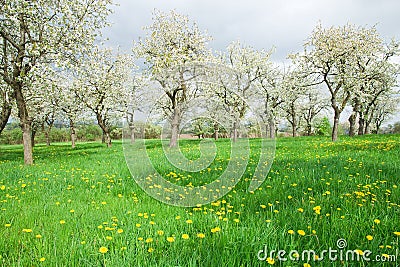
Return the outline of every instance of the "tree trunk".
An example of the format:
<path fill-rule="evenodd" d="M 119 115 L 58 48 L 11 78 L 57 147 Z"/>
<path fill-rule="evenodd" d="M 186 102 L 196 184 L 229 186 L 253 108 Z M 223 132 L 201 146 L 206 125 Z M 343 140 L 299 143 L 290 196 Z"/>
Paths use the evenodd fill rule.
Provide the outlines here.
<path fill-rule="evenodd" d="M 102 136 L 102 143 L 104 144 L 106 142 L 105 133 L 103 129 Z"/>
<path fill-rule="evenodd" d="M 105 141 L 107 145 L 108 148 L 112 147 L 111 137 L 109 132 L 106 132 L 104 133 L 105 137 Z"/>
<path fill-rule="evenodd" d="M 236 142 L 237 140 L 237 124 L 236 120 L 233 124 L 233 129 L 232 138 L 233 142 Z"/>
<path fill-rule="evenodd" d="M 355 96 L 353 100 L 353 109 L 352 113 L 348 119 L 350 128 L 349 129 L 349 136 L 353 137 L 355 134 L 356 130 L 356 126 L 357 116 L 360 112 L 360 107 L 361 105 L 360 100 L 358 96 Z"/>
<path fill-rule="evenodd" d="M 219 128 L 217 123 L 215 124 L 214 125 L 214 139 L 217 140 L 219 139 Z"/>
<path fill-rule="evenodd" d="M 111 147 L 112 146 L 110 134 L 110 131 L 108 127 L 105 122 L 106 121 L 102 118 L 101 114 L 96 114 L 96 116 L 98 124 L 102 130 L 102 143 L 106 143 L 107 147 Z"/>
<path fill-rule="evenodd" d="M 47 128 L 44 132 L 46 140 L 46 145 L 49 146 L 50 146 L 50 133 L 52 128 L 54 124 L 54 114 L 49 115 L 51 116 L 51 117 L 45 120 L 46 125 L 47 123 Z"/>
<path fill-rule="evenodd" d="M 269 135 L 271 139 L 275 139 L 276 135 L 275 123 L 273 119 L 271 119 L 273 118 L 269 119 Z"/>
<path fill-rule="evenodd" d="M 360 111 L 359 124 L 358 131 L 358 135 L 362 135 L 364 134 L 364 130 L 365 120 L 362 113 Z"/>
<path fill-rule="evenodd" d="M 27 165 L 32 165 L 33 163 L 33 150 L 32 141 L 33 143 L 32 136 L 32 122 L 28 120 L 28 122 L 22 123 L 21 122 L 21 127 L 23 135 L 24 158 L 24 163 Z"/>
<path fill-rule="evenodd" d="M 129 125 L 130 135 L 130 142 L 131 144 L 135 143 L 135 129 L 133 121 L 132 123 L 131 121 Z"/>
<path fill-rule="evenodd" d="M 33 156 L 32 135 L 31 137 L 32 131 L 32 120 L 29 116 L 24 97 L 22 93 L 22 84 L 18 82 L 13 87 L 18 110 L 18 116 L 20 120 L 20 124 L 23 135 L 24 160 L 25 165 L 33 165 Z"/>
<path fill-rule="evenodd" d="M 335 109 L 334 116 L 334 122 L 332 132 L 332 140 L 333 142 L 337 141 L 338 137 L 338 131 L 339 125 L 340 113 L 338 109 Z"/>
<path fill-rule="evenodd" d="M 35 145 L 35 141 L 36 131 L 37 130 L 33 129 L 31 131 L 31 143 L 32 149 Z"/>
<path fill-rule="evenodd" d="M 349 122 L 350 127 L 349 130 L 349 136 L 353 137 L 354 136 L 355 136 L 356 127 L 355 126 L 356 121 L 357 117 L 357 113 L 353 112 L 350 116 L 348 120 Z"/>
<path fill-rule="evenodd" d="M 129 127 L 130 143 L 132 144 L 135 143 L 135 132 L 134 115 L 134 111 L 130 112 L 127 112 L 126 117 L 127 122 Z"/>
<path fill-rule="evenodd" d="M 306 134 L 307 136 L 311 136 L 312 131 L 312 127 L 311 123 L 307 121 L 306 130 Z"/>
<path fill-rule="evenodd" d="M 8 103 L 6 99 L 5 99 L 2 105 L 2 107 L 0 115 L 0 134 L 5 127 L 11 114 L 12 106 Z"/>
<path fill-rule="evenodd" d="M 70 121 L 70 129 L 71 143 L 71 147 L 74 148 L 76 147 L 76 134 L 73 120 L 71 118 Z"/>
<path fill-rule="evenodd" d="M 292 137 L 296 137 L 297 135 L 297 130 L 296 132 L 297 124 L 295 119 L 293 116 L 292 129 Z"/>
<path fill-rule="evenodd" d="M 181 116 L 179 107 L 175 106 L 171 123 L 171 137 L 169 145 L 169 147 L 176 147 L 177 145 L 178 140 L 179 136 L 179 132 L 180 116 Z"/>
<path fill-rule="evenodd" d="M 367 122 L 366 121 L 365 126 L 364 134 L 370 134 L 370 124 L 371 123 Z"/>
<path fill-rule="evenodd" d="M 375 124 L 376 130 L 376 134 L 379 134 L 380 126 L 381 128 L 382 121 L 377 121 Z"/>
<path fill-rule="evenodd" d="M 46 146 L 50 146 L 50 138 L 49 133 L 47 130 L 44 132 L 46 141 Z"/>

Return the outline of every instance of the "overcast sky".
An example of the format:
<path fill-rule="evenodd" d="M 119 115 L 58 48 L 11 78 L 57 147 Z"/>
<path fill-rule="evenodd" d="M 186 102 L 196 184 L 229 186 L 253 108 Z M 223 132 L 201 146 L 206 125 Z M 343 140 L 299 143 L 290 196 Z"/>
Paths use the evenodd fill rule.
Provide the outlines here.
<path fill-rule="evenodd" d="M 269 49 L 275 46 L 275 52 L 272 59 L 278 62 L 283 62 L 288 54 L 302 50 L 302 45 L 319 21 L 326 27 L 334 25 L 342 25 L 349 23 L 369 27 L 376 25 L 378 31 L 384 39 L 388 41 L 392 38 L 400 39 L 400 1 L 396 0 L 291 0 L 247 0 L 243 1 L 233 0 L 114 0 L 119 6 L 114 7 L 114 13 L 110 18 L 113 25 L 108 29 L 104 30 L 104 36 L 110 38 L 110 44 L 114 46 L 118 45 L 125 51 L 129 52 L 132 46 L 132 41 L 144 36 L 143 26 L 150 25 L 153 10 L 158 9 L 164 11 L 174 9 L 178 12 L 189 16 L 192 21 L 196 21 L 201 30 L 206 30 L 213 38 L 209 46 L 215 50 L 223 50 L 231 41 L 238 40 L 257 49 Z"/>
<path fill-rule="evenodd" d="M 152 13 L 155 9 L 166 11 L 174 9 L 178 12 L 188 16 L 191 21 L 195 21 L 201 30 L 208 32 L 213 38 L 209 45 L 213 50 L 224 50 L 230 42 L 238 40 L 257 49 L 265 49 L 276 48 L 271 60 L 279 64 L 285 63 L 288 54 L 301 51 L 303 43 L 310 35 L 312 31 L 320 21 L 324 27 L 344 25 L 348 23 L 366 27 L 376 26 L 377 30 L 388 43 L 392 37 L 400 41 L 400 0 L 394 0 L 273 0 L 162 0 L 113 0 L 119 5 L 114 7 L 114 14 L 109 18 L 113 26 L 103 31 L 105 37 L 109 38 L 109 45 L 118 46 L 124 51 L 130 53 L 132 46 L 132 41 L 145 36 L 143 27 L 151 24 Z M 391 123 L 400 119 L 400 113 L 387 122 Z M 346 120 L 348 116 L 343 115 L 341 120 Z"/>

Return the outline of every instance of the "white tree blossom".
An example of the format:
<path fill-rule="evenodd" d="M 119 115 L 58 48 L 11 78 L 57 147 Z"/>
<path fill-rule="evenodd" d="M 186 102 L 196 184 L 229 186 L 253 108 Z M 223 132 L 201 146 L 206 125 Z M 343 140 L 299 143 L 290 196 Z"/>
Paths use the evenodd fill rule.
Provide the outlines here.
<path fill-rule="evenodd" d="M 262 119 L 266 126 L 266 136 L 270 138 L 274 139 L 276 135 L 277 129 L 278 118 L 280 117 L 280 106 L 284 103 L 285 99 L 284 95 L 281 93 L 285 90 L 282 88 L 283 82 L 283 72 L 277 68 L 273 68 L 269 64 L 263 66 L 263 75 L 258 79 L 257 88 L 258 88 L 260 97 L 262 100 L 260 108 L 259 117 Z"/>
<path fill-rule="evenodd" d="M 144 39 L 135 44 L 134 51 L 137 56 L 144 59 L 153 80 L 157 82 L 161 89 L 165 97 L 158 102 L 161 106 L 165 115 L 171 124 L 171 132 L 170 147 L 176 147 L 181 120 L 189 101 L 193 100 L 198 96 L 199 88 L 192 80 L 203 73 L 202 64 L 206 63 L 211 53 L 207 46 L 207 42 L 211 38 L 206 34 L 201 32 L 195 23 L 190 23 L 188 17 L 177 13 L 173 11 L 166 13 L 155 11 L 153 19 L 153 24 L 145 28 L 147 34 Z"/>
<path fill-rule="evenodd" d="M 374 27 L 370 29 L 358 27 L 349 24 L 341 27 L 337 27 L 323 28 L 322 25 L 317 25 L 311 36 L 304 44 L 304 53 L 292 55 L 290 56 L 296 63 L 302 65 L 301 68 L 309 71 L 309 74 L 314 76 L 317 82 L 325 84 L 329 92 L 331 105 L 334 113 L 334 123 L 332 133 L 332 141 L 337 140 L 340 115 L 347 105 L 355 91 L 359 90 L 359 81 L 353 78 L 357 72 L 357 59 L 370 54 L 374 51 L 375 47 L 380 45 L 380 40 Z"/>
<path fill-rule="evenodd" d="M 38 63 L 58 62 L 59 65 L 63 65 L 89 47 L 99 33 L 99 29 L 106 25 L 106 17 L 110 12 L 107 5 L 111 4 L 111 0 L 87 0 L 83 1 L 73 0 L 66 1 L 46 0 L 29 1 L 23 0 L 5 0 L 1 2 L 0 29 L 0 60 L 1 64 L 0 75 L 5 82 L 12 88 L 18 110 L 18 115 L 23 133 L 24 153 L 24 164 L 33 164 L 31 139 L 32 123 L 32 117 L 28 109 L 25 96 L 30 81 L 30 77 L 35 70 Z"/>
<path fill-rule="evenodd" d="M 268 64 L 271 52 L 262 51 L 258 51 L 248 46 L 244 46 L 238 41 L 232 43 L 227 47 L 227 51 L 221 55 L 221 69 L 215 71 L 216 78 L 215 79 L 218 84 L 213 93 L 219 98 L 227 113 L 230 114 L 232 123 L 232 132 L 231 134 L 233 141 L 236 141 L 238 134 L 238 128 L 241 121 L 245 116 L 249 109 L 249 104 L 251 100 L 253 100 L 256 93 L 256 85 L 258 80 L 264 75 L 266 70 L 265 66 Z"/>
<path fill-rule="evenodd" d="M 124 110 L 127 105 L 125 101 L 129 101 L 128 97 L 128 93 L 132 88 L 132 70 L 133 64 L 131 56 L 120 54 L 114 55 L 112 49 L 102 49 L 96 45 L 89 54 L 82 58 L 77 67 L 77 84 L 73 87 L 77 89 L 75 93 L 77 98 L 90 110 L 94 113 L 98 124 L 102 130 L 107 146 L 111 147 L 110 126 L 110 119 L 114 116 L 125 116 Z"/>

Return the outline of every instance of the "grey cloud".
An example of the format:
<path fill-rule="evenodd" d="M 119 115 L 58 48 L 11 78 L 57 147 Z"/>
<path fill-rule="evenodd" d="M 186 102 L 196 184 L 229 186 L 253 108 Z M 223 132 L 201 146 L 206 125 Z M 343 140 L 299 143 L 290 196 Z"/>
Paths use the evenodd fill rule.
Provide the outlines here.
<path fill-rule="evenodd" d="M 233 1 L 219 0 L 178 0 L 168 1 L 164 0 L 132 1 L 117 0 L 120 6 L 115 7 L 115 12 L 110 18 L 113 23 L 112 27 L 104 31 L 104 35 L 109 38 L 112 45 L 119 45 L 125 50 L 129 52 L 133 41 L 144 35 L 142 27 L 151 23 L 152 12 L 155 8 L 165 11 L 175 9 L 179 12 L 188 15 L 192 20 L 196 21 L 201 29 L 206 30 L 214 39 L 209 45 L 216 50 L 223 50 L 231 41 L 239 39 L 243 42 L 258 49 L 269 49 L 276 46 L 276 51 L 272 58 L 276 61 L 285 61 L 287 54 L 301 50 L 305 40 L 319 21 L 325 26 L 340 25 L 351 23 L 364 26 L 369 26 L 377 25 L 377 29 L 386 40 L 394 37 L 399 39 L 400 34 L 399 21 L 397 12 L 400 8 L 400 1 L 392 0 L 375 1 L 371 0 L 337 0 L 333 1 L 321 0 L 286 0 L 282 1 L 260 0 Z"/>

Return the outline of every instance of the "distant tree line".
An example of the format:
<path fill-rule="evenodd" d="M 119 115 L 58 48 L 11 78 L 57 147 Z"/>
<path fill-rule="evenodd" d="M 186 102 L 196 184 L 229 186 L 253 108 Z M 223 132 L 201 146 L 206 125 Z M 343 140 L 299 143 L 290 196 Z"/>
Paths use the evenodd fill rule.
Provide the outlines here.
<path fill-rule="evenodd" d="M 400 55 L 399 41 L 385 42 L 374 27 L 369 28 L 352 25 L 325 27 L 319 24 L 304 43 L 303 52 L 287 55 L 292 63 L 284 68 L 270 60 L 273 50 L 257 50 L 238 41 L 233 42 L 223 51 L 214 51 L 207 46 L 212 38 L 187 17 L 174 11 L 166 12 L 154 11 L 152 24 L 145 27 L 146 36 L 134 42 L 130 55 L 110 48 L 101 42 L 101 30 L 108 25 L 111 0 L 96 0 L 83 3 L 77 0 L 58 2 L 40 0 L 35 1 L 8 1 L 3 5 L 0 33 L 0 134 L 2 142 L 13 143 L 18 137 L 24 145 L 24 164 L 33 164 L 32 148 L 38 138 L 49 144 L 51 140 L 60 141 L 70 140 L 73 148 L 78 141 L 100 138 L 98 132 L 90 133 L 83 122 L 95 121 L 99 127 L 101 138 L 109 148 L 112 144 L 111 139 L 119 135 L 134 142 L 136 138 L 162 136 L 161 125 L 166 122 L 171 147 L 176 146 L 179 135 L 184 129 L 199 137 L 229 137 L 234 141 L 243 136 L 259 136 L 275 138 L 281 124 L 289 124 L 291 136 L 326 134 L 328 129 L 334 142 L 338 137 L 341 117 L 346 109 L 350 110 L 348 135 L 379 133 L 384 122 L 397 112 L 399 96 L 397 81 L 400 66 L 394 59 Z M 4 130 L 11 117 L 18 122 L 20 130 Z M 150 115 L 141 126 L 136 117 L 137 111 Z M 54 125 L 59 121 L 68 122 L 68 138 L 65 129 L 55 129 Z M 182 124 L 195 114 L 208 120 L 193 120 L 187 127 Z M 115 128 L 122 117 L 126 125 L 124 132 Z M 327 115 L 333 119 L 332 128 L 328 127 Z M 136 61 L 144 62 L 144 67 L 135 66 Z M 395 133 L 396 123 L 389 131 Z"/>

